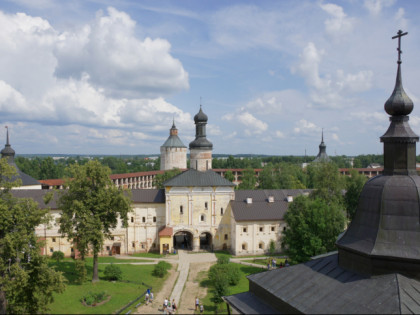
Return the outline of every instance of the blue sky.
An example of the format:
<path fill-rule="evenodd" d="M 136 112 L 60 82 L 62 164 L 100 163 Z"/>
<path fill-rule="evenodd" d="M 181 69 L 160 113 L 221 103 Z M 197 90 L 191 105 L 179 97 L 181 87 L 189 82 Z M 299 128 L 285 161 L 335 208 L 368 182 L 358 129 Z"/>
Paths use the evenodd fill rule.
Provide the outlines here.
<path fill-rule="evenodd" d="M 420 135 L 419 99 L 420 55 L 419 1 L 374 0 L 356 1 L 145 1 L 123 0 L 117 1 L 95 0 L 89 1 L 7 0 L 0 4 L 0 123 L 9 126 L 12 146 L 19 153 L 118 154 L 156 154 L 167 137 L 174 118 L 181 138 L 187 147 L 195 132 L 193 118 L 199 109 L 200 101 L 209 118 L 207 133 L 214 146 L 214 153 L 293 155 L 317 155 L 322 127 L 329 155 L 379 154 L 383 152 L 379 138 L 387 129 L 389 122 L 383 106 L 394 88 L 398 43 L 390 38 L 400 29 L 410 32 L 402 41 L 403 58 L 402 71 L 404 88 L 415 104 L 410 120 L 413 130 Z"/>

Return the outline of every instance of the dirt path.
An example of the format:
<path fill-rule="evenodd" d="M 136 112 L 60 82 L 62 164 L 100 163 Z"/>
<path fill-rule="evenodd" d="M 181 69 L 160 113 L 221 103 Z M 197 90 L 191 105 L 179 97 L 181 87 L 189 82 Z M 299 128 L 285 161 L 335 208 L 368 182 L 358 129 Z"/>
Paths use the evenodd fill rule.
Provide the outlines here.
<path fill-rule="evenodd" d="M 153 303 L 149 303 L 148 305 L 142 304 L 137 310 L 136 314 L 153 314 L 162 313 L 162 305 L 165 298 L 170 296 L 176 280 L 179 274 L 179 271 L 177 271 L 177 264 L 173 264 L 173 266 L 169 272 L 170 274 L 160 291 L 156 293 L 154 291 L 154 299 Z"/>
<path fill-rule="evenodd" d="M 200 287 L 200 282 L 206 278 L 207 272 L 212 264 L 215 262 L 208 262 L 206 263 L 191 263 L 190 265 L 188 278 L 181 296 L 180 305 L 178 305 L 178 314 L 194 314 L 195 302 L 196 295 L 200 300 L 206 296 L 207 292 L 207 287 Z"/>

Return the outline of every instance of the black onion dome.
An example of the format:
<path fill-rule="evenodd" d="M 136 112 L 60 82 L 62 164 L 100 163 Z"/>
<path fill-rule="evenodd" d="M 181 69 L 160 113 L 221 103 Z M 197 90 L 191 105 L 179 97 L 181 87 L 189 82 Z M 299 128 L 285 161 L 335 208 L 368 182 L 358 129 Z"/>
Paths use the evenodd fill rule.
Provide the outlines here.
<path fill-rule="evenodd" d="M 392 94 L 386 102 L 384 106 L 385 110 L 389 115 L 393 116 L 397 116 L 408 115 L 412 112 L 413 108 L 413 102 L 408 96 L 405 92 L 402 85 L 401 73 L 400 64 L 398 64 L 398 68 L 397 72 L 396 83 Z"/>
<path fill-rule="evenodd" d="M 9 140 L 9 136 L 8 129 L 7 130 L 6 144 L 5 146 L 1 151 L 1 157 L 10 157 L 14 158 L 15 154 L 15 150 L 11 147 Z"/>
<path fill-rule="evenodd" d="M 197 123 L 201 122 L 206 123 L 208 120 L 208 116 L 203 112 L 201 106 L 200 109 L 198 113 L 194 116 L 194 120 L 196 124 Z"/>

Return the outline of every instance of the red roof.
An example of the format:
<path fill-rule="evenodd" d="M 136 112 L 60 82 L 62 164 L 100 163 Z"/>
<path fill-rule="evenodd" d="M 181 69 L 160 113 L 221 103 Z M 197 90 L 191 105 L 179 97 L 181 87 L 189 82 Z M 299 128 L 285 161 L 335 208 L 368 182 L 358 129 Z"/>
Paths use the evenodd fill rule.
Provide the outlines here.
<path fill-rule="evenodd" d="M 171 227 L 165 227 L 164 229 L 159 232 L 159 237 L 164 236 L 172 236 L 173 234 L 173 228 Z"/>

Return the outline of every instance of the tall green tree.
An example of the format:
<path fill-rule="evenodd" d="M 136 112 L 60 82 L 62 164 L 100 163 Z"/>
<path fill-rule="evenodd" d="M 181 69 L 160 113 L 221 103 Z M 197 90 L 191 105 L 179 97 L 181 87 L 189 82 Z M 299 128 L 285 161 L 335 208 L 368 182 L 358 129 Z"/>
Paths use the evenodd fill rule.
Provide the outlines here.
<path fill-rule="evenodd" d="M 277 169 L 270 163 L 268 163 L 259 174 L 258 181 L 259 185 L 258 186 L 259 189 L 277 189 L 278 187 L 277 178 L 278 180 L 278 169 Z"/>
<path fill-rule="evenodd" d="M 289 208 L 284 218 L 288 226 L 283 234 L 282 245 L 293 262 L 298 263 L 308 261 L 310 257 L 328 252 L 335 249 L 335 242 L 339 234 L 343 231 L 345 222 L 345 216 L 341 206 L 335 202 L 327 201 L 318 197 L 297 196 Z"/>
<path fill-rule="evenodd" d="M 238 186 L 237 185 L 238 189 L 244 190 L 255 189 L 256 184 L 257 182 L 257 178 L 256 178 L 254 169 L 250 167 L 249 167 L 244 170 L 243 169 L 242 177 L 242 181 Z"/>
<path fill-rule="evenodd" d="M 336 203 L 342 203 L 343 201 L 344 177 L 339 173 L 338 168 L 335 163 L 319 162 L 321 163 L 313 163 L 307 167 L 309 187 L 315 190 L 311 193 L 315 196 L 325 200 L 329 200 Z"/>
<path fill-rule="evenodd" d="M 14 198 L 10 192 L 11 187 L 21 184 L 17 182 L 10 182 L 11 177 L 16 174 L 16 170 L 7 163 L 5 159 L 0 159 L 0 201 L 0 313 L 44 313 L 48 311 L 48 306 L 53 300 L 53 292 L 64 292 L 64 279 L 60 273 L 48 267 L 47 257 L 41 255 L 41 248 L 42 244 L 35 233 L 35 228 L 42 223 L 47 211 L 39 208 L 37 203 L 28 198 Z"/>
<path fill-rule="evenodd" d="M 350 176 L 346 178 L 345 184 L 346 192 L 344 196 L 344 201 L 346 208 L 348 220 L 349 218 L 350 222 L 353 218 L 357 209 L 359 198 L 363 188 L 367 180 L 366 176 L 357 172 L 358 171 L 354 169 L 350 171 Z"/>
<path fill-rule="evenodd" d="M 127 226 L 127 215 L 131 210 L 131 200 L 125 191 L 117 188 L 110 179 L 110 169 L 101 165 L 98 161 L 90 161 L 83 165 L 72 165 L 69 170 L 72 179 L 65 181 L 68 189 L 60 195 L 58 203 L 59 207 L 63 212 L 59 220 L 61 233 L 67 236 L 69 240 L 75 240 L 75 245 L 83 259 L 90 249 L 93 253 L 93 282 L 99 281 L 98 272 L 98 254 L 101 250 L 105 239 L 111 237 L 111 232 L 121 220 L 123 226 Z"/>
<path fill-rule="evenodd" d="M 233 182 L 235 179 L 235 177 L 233 173 L 231 173 L 233 172 L 229 170 L 227 171 L 226 172 L 224 177 L 231 182 Z"/>

